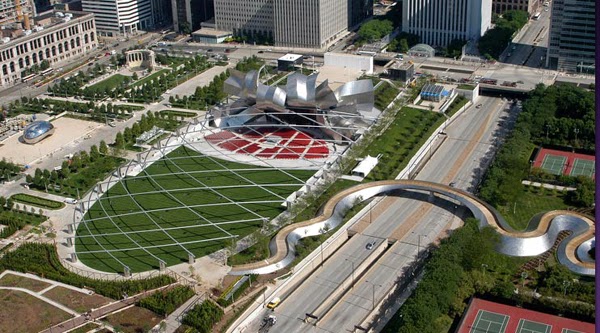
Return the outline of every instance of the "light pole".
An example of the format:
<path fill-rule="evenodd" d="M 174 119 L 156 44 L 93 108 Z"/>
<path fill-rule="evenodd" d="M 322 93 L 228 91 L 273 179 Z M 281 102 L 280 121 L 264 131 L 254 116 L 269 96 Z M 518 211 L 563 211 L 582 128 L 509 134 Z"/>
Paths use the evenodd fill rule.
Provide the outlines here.
<path fill-rule="evenodd" d="M 565 280 L 563 282 L 564 291 L 563 296 L 566 297 L 566 293 L 567 289 L 570 285 L 571 283 L 569 281 Z"/>
<path fill-rule="evenodd" d="M 485 277 L 485 271 L 487 270 L 488 266 L 487 264 L 481 264 L 483 274 Z"/>
<path fill-rule="evenodd" d="M 354 272 L 355 274 L 354 262 L 348 259 L 345 259 L 345 261 L 349 261 L 351 263 L 351 267 L 352 271 L 351 273 L 352 275 L 351 286 L 353 289 L 354 283 Z"/>
<path fill-rule="evenodd" d="M 373 283 L 373 282 L 366 280 L 367 283 L 371 284 L 372 288 L 372 310 L 374 310 L 375 306 L 375 288 L 376 286 L 380 287 L 384 287 L 382 285 Z"/>

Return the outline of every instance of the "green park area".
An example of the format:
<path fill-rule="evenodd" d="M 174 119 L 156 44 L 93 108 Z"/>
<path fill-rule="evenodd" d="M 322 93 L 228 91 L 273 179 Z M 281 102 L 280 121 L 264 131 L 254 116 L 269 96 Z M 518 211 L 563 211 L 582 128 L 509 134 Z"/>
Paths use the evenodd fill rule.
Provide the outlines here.
<path fill-rule="evenodd" d="M 88 88 L 96 91 L 109 91 L 118 87 L 122 85 L 131 79 L 130 77 L 119 74 L 114 74 L 108 78 L 92 85 Z"/>
<path fill-rule="evenodd" d="M 153 164 L 138 176 L 126 178 L 111 188 L 89 210 L 77 230 L 76 247 L 79 259 L 88 266 L 105 271 L 122 272 L 123 268 L 119 261 L 128 266 L 133 272 L 156 269 L 159 264 L 157 257 L 171 265 L 188 261 L 188 251 L 200 257 L 230 245 L 234 241 L 263 226 L 263 218 L 273 218 L 284 210 L 280 203 L 292 192 L 299 189 L 314 172 L 303 170 L 275 170 L 221 160 L 202 155 L 186 147 L 180 147 Z M 85 251 L 100 251 L 91 254 Z"/>

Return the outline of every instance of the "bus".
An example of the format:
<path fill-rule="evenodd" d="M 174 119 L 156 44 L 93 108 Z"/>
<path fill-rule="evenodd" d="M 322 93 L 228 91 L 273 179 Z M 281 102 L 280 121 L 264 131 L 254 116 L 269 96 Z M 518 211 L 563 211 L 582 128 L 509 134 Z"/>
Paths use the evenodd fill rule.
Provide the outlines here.
<path fill-rule="evenodd" d="M 535 20 L 539 20 L 540 16 L 541 16 L 541 12 L 536 12 L 533 16 L 532 18 Z"/>
<path fill-rule="evenodd" d="M 49 74 L 53 72 L 55 70 L 52 68 L 48 68 L 40 72 L 40 75 L 44 76 Z"/>
<path fill-rule="evenodd" d="M 23 83 L 26 83 L 31 81 L 38 75 L 34 73 L 32 74 L 30 74 L 26 76 L 21 79 Z"/>

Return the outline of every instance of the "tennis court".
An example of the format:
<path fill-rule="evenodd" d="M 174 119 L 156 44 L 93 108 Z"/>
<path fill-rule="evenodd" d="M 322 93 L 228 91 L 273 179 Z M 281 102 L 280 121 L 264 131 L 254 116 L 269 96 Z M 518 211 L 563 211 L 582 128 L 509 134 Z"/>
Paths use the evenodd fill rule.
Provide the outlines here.
<path fill-rule="evenodd" d="M 572 176 L 576 176 L 583 175 L 592 178 L 594 178 L 595 168 L 595 161 L 576 158 L 574 160 L 573 167 L 572 167 L 570 175 Z"/>
<path fill-rule="evenodd" d="M 567 157 L 548 154 L 546 154 L 542 163 L 542 169 L 543 169 L 550 173 L 557 175 L 561 175 L 563 171 Z"/>
<path fill-rule="evenodd" d="M 504 333 L 509 320 L 509 316 L 496 313 L 484 310 L 479 310 L 476 318 L 471 328 L 470 333 Z"/>
<path fill-rule="evenodd" d="M 525 319 L 521 319 L 517 328 L 516 333 L 550 333 L 552 328 L 552 326 L 546 324 L 528 320 Z"/>

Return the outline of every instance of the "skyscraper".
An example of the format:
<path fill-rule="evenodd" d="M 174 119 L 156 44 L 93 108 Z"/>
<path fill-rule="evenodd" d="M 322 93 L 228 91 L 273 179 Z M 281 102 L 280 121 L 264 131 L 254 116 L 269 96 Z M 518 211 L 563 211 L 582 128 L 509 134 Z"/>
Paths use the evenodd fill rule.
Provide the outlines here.
<path fill-rule="evenodd" d="M 82 5 L 83 11 L 95 14 L 97 32 L 101 36 L 111 36 L 124 35 L 126 36 L 141 30 L 147 29 L 153 26 L 152 7 L 151 0 L 105 0 L 101 1 L 95 0 L 82 0 Z"/>
<path fill-rule="evenodd" d="M 343 33 L 372 14 L 372 0 L 300 0 L 296 1 L 282 0 L 247 0 L 242 2 L 235 0 L 215 0 L 215 23 L 218 30 L 231 31 L 236 35 L 254 36 L 258 34 L 274 40 L 275 45 L 280 46 L 315 48 L 323 48 L 329 45 Z"/>
<path fill-rule="evenodd" d="M 549 35 L 549 42 L 547 56 L 547 66 L 552 69 L 556 69 L 560 71 L 594 73 L 595 69 L 595 0 L 552 0 L 551 21 Z"/>
<path fill-rule="evenodd" d="M 404 0 L 402 3 L 402 31 L 412 33 L 420 36 L 423 43 L 433 46 L 438 46 L 445 47 L 454 39 L 477 41 L 490 27 L 491 21 L 492 0 Z"/>

